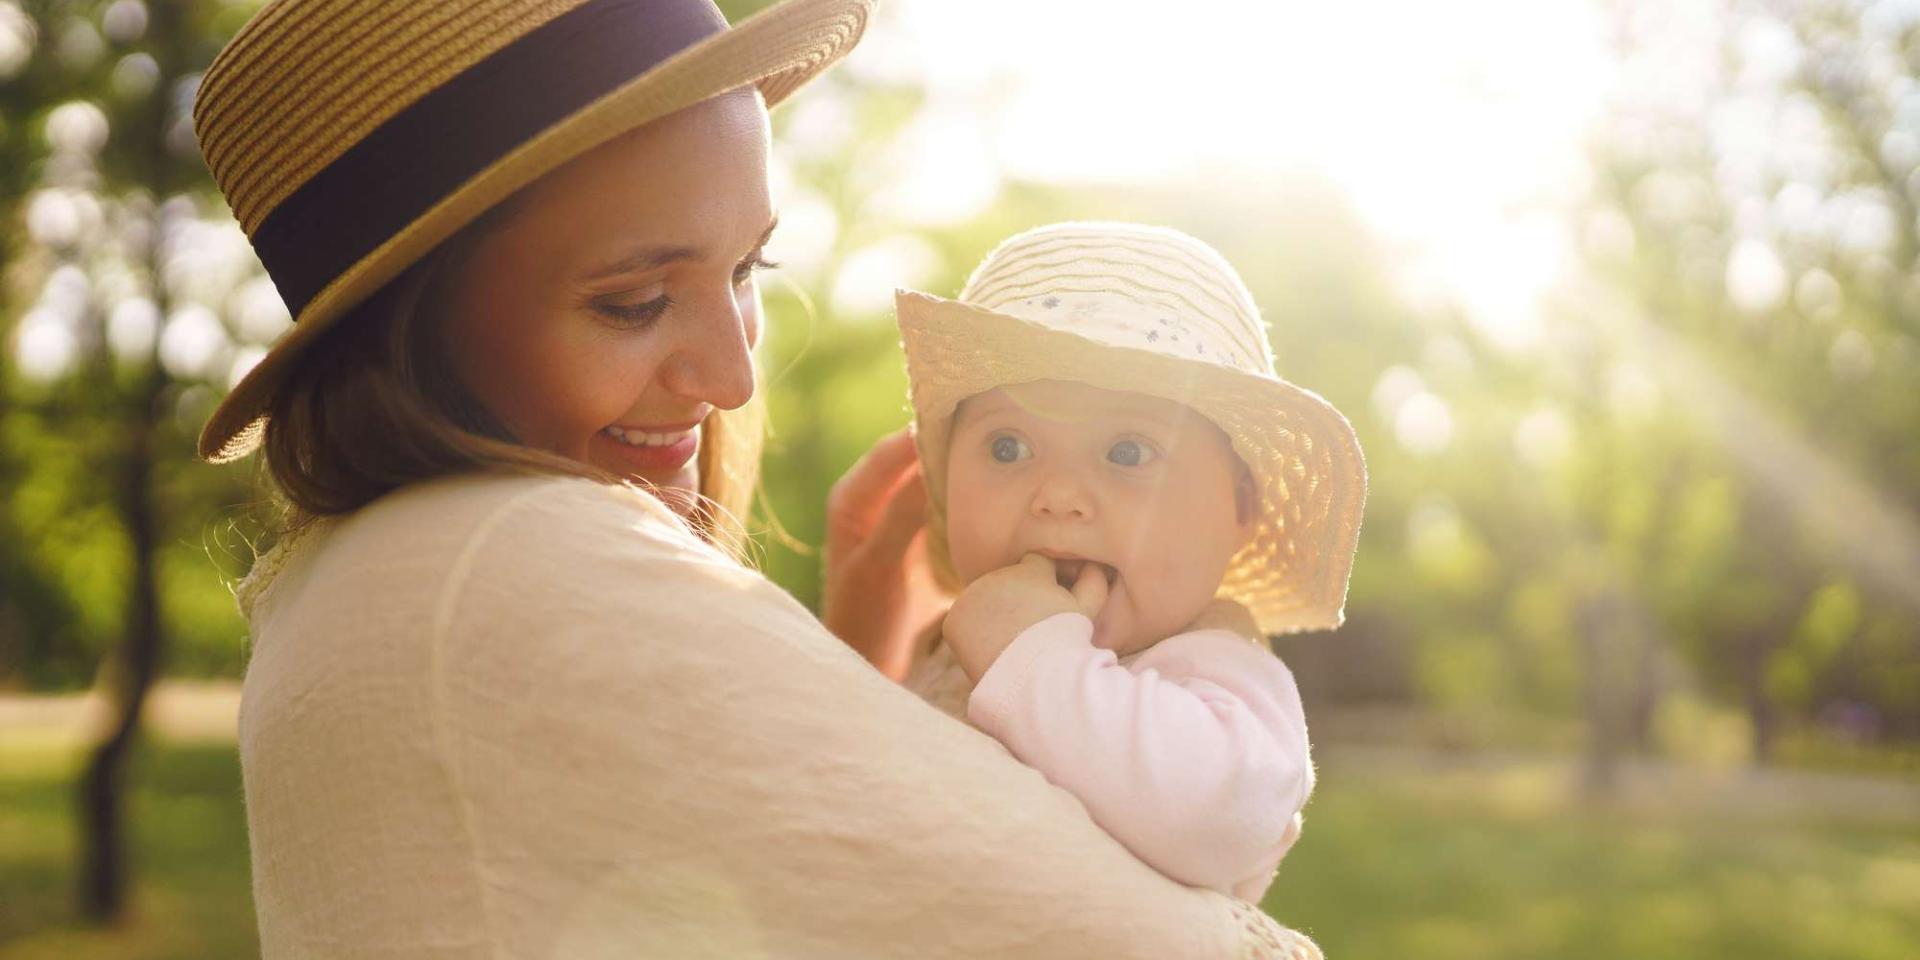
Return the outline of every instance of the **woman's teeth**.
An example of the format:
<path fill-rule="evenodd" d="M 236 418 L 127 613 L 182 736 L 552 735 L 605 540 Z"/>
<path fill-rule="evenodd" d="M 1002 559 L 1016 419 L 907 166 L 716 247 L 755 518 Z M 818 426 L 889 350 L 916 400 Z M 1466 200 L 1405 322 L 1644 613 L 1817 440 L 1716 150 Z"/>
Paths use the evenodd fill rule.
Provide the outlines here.
<path fill-rule="evenodd" d="M 618 441 L 632 446 L 655 447 L 669 446 L 679 442 L 692 433 L 692 429 L 663 433 L 650 433 L 626 429 L 616 426 L 608 426 L 601 432 Z"/>

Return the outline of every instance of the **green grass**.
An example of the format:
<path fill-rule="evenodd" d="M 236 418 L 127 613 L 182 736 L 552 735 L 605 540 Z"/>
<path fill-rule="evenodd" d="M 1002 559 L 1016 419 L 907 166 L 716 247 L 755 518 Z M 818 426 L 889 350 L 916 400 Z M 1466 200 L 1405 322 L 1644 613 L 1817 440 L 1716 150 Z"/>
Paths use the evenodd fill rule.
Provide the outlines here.
<path fill-rule="evenodd" d="M 1273 914 L 1313 935 L 1334 960 L 1415 957 L 1425 960 L 1580 960 L 1584 958 L 1911 960 L 1920 937 L 1920 810 L 1880 810 L 1842 804 L 1827 814 L 1781 813 L 1782 805 L 1729 803 L 1724 792 L 1601 806 L 1583 803 L 1565 785 L 1566 765 L 1544 761 L 1437 763 L 1328 747 L 1306 831 L 1265 905 Z M 15 739 L 0 738 L 0 960 L 215 960 L 257 956 L 237 763 L 231 745 L 148 745 L 137 757 L 131 806 L 136 886 L 132 919 L 116 930 L 91 930 L 78 923 L 72 905 L 74 849 L 70 783 L 80 760 L 72 748 Z"/>
<path fill-rule="evenodd" d="M 232 744 L 148 746 L 135 752 L 129 770 L 129 866 L 134 878 L 126 921 L 108 930 L 80 923 L 75 896 L 77 849 L 74 783 L 84 758 L 67 743 L 23 741 L 17 738 L 0 739 L 0 958 L 7 960 L 218 960 L 258 956 L 248 871 L 245 820 L 237 759 Z"/>
<path fill-rule="evenodd" d="M 1329 957 L 1503 960 L 1656 958 L 1768 960 L 1913 960 L 1920 937 L 1920 809 L 1835 812 L 1831 815 L 1779 816 L 1776 797 L 1754 798 L 1754 810 L 1720 796 L 1710 808 L 1696 802 L 1595 804 L 1581 801 L 1563 764 L 1517 764 L 1499 769 L 1383 769 L 1336 764 L 1324 769 L 1302 836 L 1263 905 L 1270 913 L 1315 937 Z"/>

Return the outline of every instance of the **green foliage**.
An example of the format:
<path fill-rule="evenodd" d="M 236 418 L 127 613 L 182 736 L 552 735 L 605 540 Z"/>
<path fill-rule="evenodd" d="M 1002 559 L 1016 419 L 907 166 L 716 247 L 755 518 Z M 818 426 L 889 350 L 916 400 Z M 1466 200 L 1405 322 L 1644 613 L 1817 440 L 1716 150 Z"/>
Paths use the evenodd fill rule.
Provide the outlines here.
<path fill-rule="evenodd" d="M 1920 725 L 1909 704 L 1867 690 L 1883 668 L 1920 659 L 1920 614 L 1910 580 L 1920 551 L 1914 430 L 1919 421 L 1920 284 L 1914 284 L 1916 156 L 1905 149 L 1898 91 L 1910 85 L 1920 36 L 1910 18 L 1850 5 L 1784 6 L 1729 2 L 1714 75 L 1698 98 L 1679 103 L 1653 84 L 1616 111 L 1594 153 L 1599 172 L 1588 234 L 1617 239 L 1588 244 L 1587 265 L 1618 300 L 1611 351 L 1667 372 L 1660 391 L 1673 413 L 1654 435 L 1623 436 L 1582 501 L 1608 504 L 1609 538 L 1623 559 L 1640 551 L 1639 589 L 1654 597 L 1678 649 L 1706 688 L 1744 700 L 1766 716 L 1761 736 L 1781 714 L 1810 721 L 1823 704 L 1870 704 L 1881 730 L 1911 735 Z M 1661 65 L 1628 43 L 1627 76 L 1658 74 Z M 1885 625 L 1876 654 L 1863 656 L 1860 624 L 1869 618 Z M 1774 127 L 1772 138 L 1741 139 L 1755 123 Z M 1665 472 L 1658 485 L 1634 480 Z"/>
<path fill-rule="evenodd" d="M 8 137 L 0 141 L 0 259 L 6 266 L 0 297 L 0 437 L 0 687 L 72 688 L 90 682 L 103 658 L 133 632 L 128 599 L 142 552 L 151 552 L 160 589 L 163 644 L 187 672 L 234 672 L 241 628 L 221 577 L 235 575 L 234 563 L 208 549 L 210 518 L 253 499 L 248 476 L 234 468 L 210 469 L 196 462 L 191 441 L 228 370 L 179 371 L 156 348 L 170 312 L 183 307 L 232 312 L 198 248 L 205 219 L 225 216 L 221 207 L 198 208 L 212 187 L 191 139 L 180 82 L 196 75 L 250 8 L 229 3 L 114 4 L 88 1 L 26 4 L 33 35 L 30 56 L 18 73 L 0 84 Z M 14 370 L 13 326 L 38 307 L 70 336 L 71 362 L 53 371 Z M 124 335 L 121 310 L 145 304 L 157 315 L 143 350 Z M 129 537 L 130 516 L 151 514 L 156 540 L 150 551 Z M 20 212 L 34 202 L 47 209 L 35 234 Z M 184 544 L 200 549 L 199 563 L 181 555 Z"/>
<path fill-rule="evenodd" d="M 774 274 L 765 286 L 769 326 L 762 352 L 772 424 L 764 474 L 763 567 L 804 602 L 817 605 L 824 498 L 833 481 L 879 436 L 908 422 L 903 364 L 888 311 L 848 308 L 836 295 L 843 267 L 874 248 L 907 241 L 930 258 L 912 284 L 951 295 L 983 254 L 1007 234 L 1055 219 L 1100 217 L 1166 223 L 1206 238 L 1238 266 L 1265 312 L 1280 373 L 1328 398 L 1352 420 L 1369 458 L 1371 493 L 1343 632 L 1301 642 L 1369 653 L 1355 662 L 1303 669 L 1302 683 L 1453 708 L 1469 703 L 1581 719 L 1599 702 L 1639 697 L 1643 728 L 1663 696 L 1706 696 L 1734 709 L 1762 705 L 1789 726 L 1817 729 L 1836 704 L 1869 707 L 1879 736 L 1920 731 L 1920 614 L 1858 569 L 1874 548 L 1836 534 L 1831 517 L 1794 502 L 1767 467 L 1778 453 L 1712 415 L 1702 390 L 1725 388 L 1912 517 L 1920 484 L 1913 283 L 1832 243 L 1779 242 L 1791 285 L 1784 300 L 1757 314 L 1729 301 L 1727 273 L 1747 228 L 1718 178 L 1724 165 L 1696 117 L 1622 111 L 1597 146 L 1594 196 L 1570 220 L 1582 229 L 1582 273 L 1597 286 L 1554 305 L 1544 347 L 1516 355 L 1488 342 L 1457 306 L 1411 301 L 1400 288 L 1398 252 L 1372 233 L 1330 180 L 1297 170 L 1111 188 L 1005 182 L 993 204 L 960 224 L 905 223 L 882 203 L 881 158 L 928 106 L 915 85 L 834 71 L 775 119 L 784 200 L 822 203 L 835 224 L 815 263 Z M 0 578 L 0 686 L 71 687 L 86 683 L 122 628 L 128 544 L 111 496 L 122 419 L 144 368 L 92 360 L 55 385 L 28 384 L 0 361 Z M 249 560 L 263 491 L 247 468 L 208 468 L 191 460 L 191 435 L 226 378 L 173 377 L 161 392 L 155 494 L 165 520 L 158 560 L 173 671 L 233 677 L 244 663 L 244 632 L 227 589 Z M 114 132 L 92 189 L 111 206 L 141 194 L 198 196 L 203 216 L 219 209 L 191 155 L 157 158 L 133 148 L 168 119 L 113 85 L 112 69 L 135 50 L 110 48 L 82 66 L 40 57 L 1 90 L 8 287 L 0 328 L 16 322 L 57 264 L 72 261 L 98 277 L 147 269 L 120 250 L 121 267 L 36 246 L 21 227 L 21 202 L 48 175 L 46 121 L 54 106 L 80 98 L 99 103 Z M 1823 81 L 1872 38 L 1850 15 L 1727 5 L 1733 23 L 1784 23 L 1811 58 L 1780 96 L 1810 97 L 1843 135 L 1829 143 L 1841 175 L 1828 192 L 1874 187 L 1910 213 L 1906 172 L 1871 150 L 1891 120 L 1880 87 Z M 204 64 L 255 5 L 209 2 L 170 7 L 187 25 L 185 42 L 151 52 L 165 63 Z M 1408 442 L 1392 384 L 1410 384 L 1447 413 L 1448 439 L 1428 449 Z M 100 2 L 28 5 L 50 22 L 102 14 Z M 1693 385 L 1661 366 L 1662 343 L 1701 361 Z M 1903 213 L 1886 263 L 1912 260 L 1911 218 Z M 824 100 L 839 107 L 797 131 L 796 114 Z M 767 4 L 746 0 L 721 5 L 736 20 Z M 235 327 L 231 297 L 202 303 Z M 1593 671 L 1595 662 L 1622 665 L 1611 679 Z"/>
<path fill-rule="evenodd" d="M 1109 188 L 1005 182 L 993 204 L 959 224 L 908 223 L 887 211 L 879 161 L 928 106 L 915 85 L 832 72 L 802 97 L 845 109 L 798 132 L 794 107 L 775 117 L 785 203 L 818 202 L 835 223 L 814 264 L 771 275 L 762 358 L 772 422 L 764 473 L 763 568 L 804 602 L 817 606 L 826 491 L 877 437 L 908 422 L 905 368 L 888 310 L 847 306 L 838 289 L 848 263 L 891 244 L 909 244 L 928 260 L 908 283 L 950 295 L 993 244 L 1028 226 L 1069 218 L 1134 219 L 1180 227 L 1214 244 L 1240 269 L 1266 316 L 1279 372 L 1344 410 L 1367 451 L 1371 491 L 1343 629 L 1281 642 L 1311 704 L 1392 701 L 1435 721 L 1427 734 L 1444 745 L 1560 746 L 1574 737 L 1727 770 L 1750 763 L 1773 741 L 1781 762 L 1914 774 L 1920 729 L 1920 609 L 1884 573 L 1907 562 L 1920 493 L 1920 304 L 1914 151 L 1895 151 L 1920 50 L 1920 29 L 1877 35 L 1852 6 L 1783 7 L 1727 0 L 1723 57 L 1703 94 L 1618 109 L 1595 143 L 1593 193 L 1568 221 L 1582 239 L 1578 284 L 1550 306 L 1544 345 L 1516 355 L 1489 342 L 1457 306 L 1414 302 L 1401 290 L 1399 253 L 1374 234 L 1330 180 L 1299 171 Z M 108 229 L 79 244 L 36 242 L 22 215 L 32 192 L 53 183 L 85 193 L 117 227 L 151 221 L 158 200 L 184 223 L 221 220 L 169 83 L 143 97 L 114 76 L 134 55 L 153 55 L 166 78 L 189 77 L 258 6 L 251 2 L 157 3 L 147 36 L 78 59 L 46 55 L 62 24 L 101 18 L 105 0 L 26 2 L 41 29 L 37 56 L 0 87 L 0 674 L 0 688 L 73 689 L 87 685 L 125 632 L 132 554 L 118 487 L 130 423 L 152 414 L 157 573 L 172 673 L 238 678 L 246 662 L 245 629 L 229 594 L 263 529 L 258 465 L 211 468 L 192 459 L 192 437 L 227 379 L 225 370 L 189 376 L 106 350 L 110 313 L 133 287 L 156 287 L 138 230 Z M 1328 778 L 1268 908 L 1317 935 L 1333 956 L 1893 957 L 1919 938 L 1914 826 L 1742 818 L 1711 810 L 1593 810 L 1522 776 L 1428 789 L 1426 770 L 1391 770 L 1367 782 Z M 115 934 L 68 930 L 72 752 L 0 745 L 0 958 L 244 956 L 253 952 L 237 774 L 229 746 L 144 753 L 133 804 L 145 886 L 136 928 Z M 80 363 L 53 383 L 28 382 L 12 365 L 13 330 L 63 265 L 89 279 Z M 1713 111 L 1745 96 L 1784 116 L 1810 106 L 1824 136 L 1774 138 L 1820 160 L 1827 175 L 1797 178 L 1791 156 L 1748 180 L 1733 176 L 1752 158 L 1715 143 Z M 53 161 L 47 123 L 58 106 L 94 103 L 113 134 L 83 177 Z M 1783 29 L 1801 64 L 1773 90 L 1742 86 L 1746 30 Z M 1876 250 L 1815 234 L 1868 200 L 1891 211 L 1892 235 Z M 1784 286 L 1767 302 L 1748 302 L 1729 289 L 1758 242 L 1777 260 Z M 233 290 L 185 292 L 243 346 Z M 1447 417 L 1438 443 L 1405 416 L 1408 394 Z M 1625 63 L 1640 64 L 1644 38 L 1622 29 Z M 1779 214 L 1809 190 L 1819 217 Z M 770 0 L 728 0 L 735 21 Z"/>

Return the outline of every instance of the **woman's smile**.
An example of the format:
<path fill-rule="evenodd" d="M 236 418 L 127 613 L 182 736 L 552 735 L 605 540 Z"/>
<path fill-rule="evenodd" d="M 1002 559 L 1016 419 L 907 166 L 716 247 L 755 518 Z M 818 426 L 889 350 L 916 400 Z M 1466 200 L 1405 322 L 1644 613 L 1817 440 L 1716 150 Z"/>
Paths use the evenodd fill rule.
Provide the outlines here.
<path fill-rule="evenodd" d="M 621 465 L 623 473 L 652 477 L 672 474 L 686 465 L 698 451 L 701 430 L 699 423 L 669 427 L 645 429 L 631 427 L 609 426 L 596 433 L 593 439 L 607 461 Z"/>

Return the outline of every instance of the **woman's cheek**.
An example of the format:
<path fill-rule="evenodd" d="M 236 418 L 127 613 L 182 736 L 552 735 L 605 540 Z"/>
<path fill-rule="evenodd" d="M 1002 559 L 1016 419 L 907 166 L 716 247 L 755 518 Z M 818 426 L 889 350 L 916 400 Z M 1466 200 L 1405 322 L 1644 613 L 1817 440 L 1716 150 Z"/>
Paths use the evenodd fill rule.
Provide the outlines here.
<path fill-rule="evenodd" d="M 593 370 L 597 393 L 624 410 L 635 405 L 638 399 L 656 381 L 663 359 L 663 347 L 658 339 L 632 334 L 613 349 L 598 349 L 593 355 L 582 358 L 574 370 Z"/>

